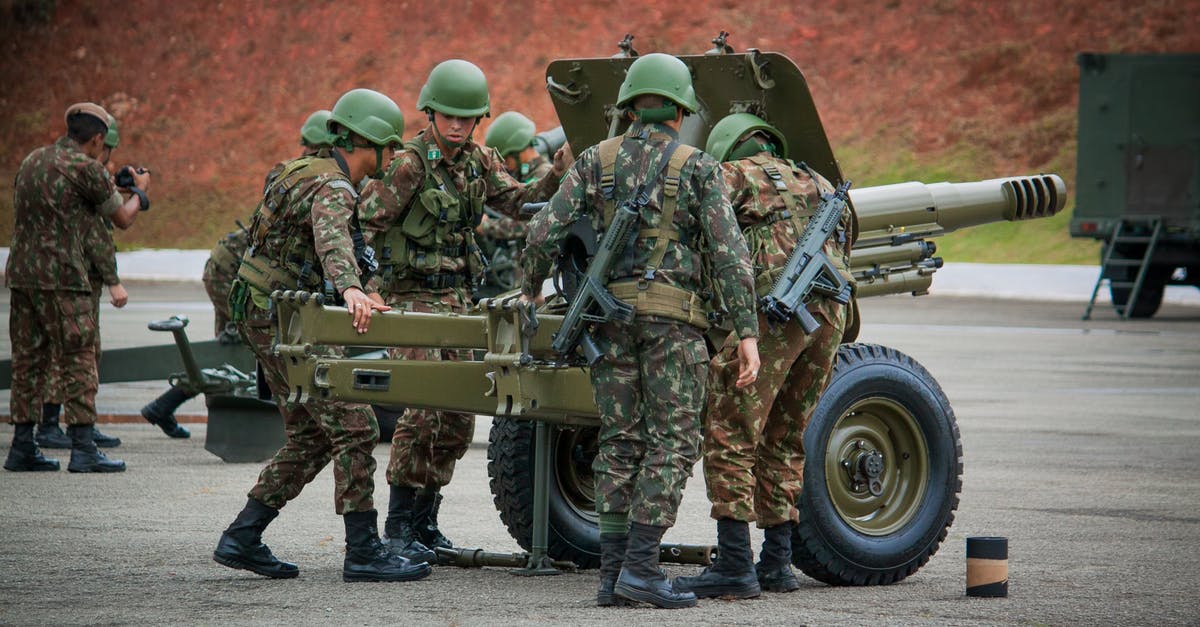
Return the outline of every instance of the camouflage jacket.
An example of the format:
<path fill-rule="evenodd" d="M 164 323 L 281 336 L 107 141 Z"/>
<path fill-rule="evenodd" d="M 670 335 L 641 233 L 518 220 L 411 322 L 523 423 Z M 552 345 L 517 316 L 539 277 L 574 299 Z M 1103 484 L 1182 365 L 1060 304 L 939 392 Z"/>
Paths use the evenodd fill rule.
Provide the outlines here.
<path fill-rule="evenodd" d="M 97 216 L 85 233 L 84 249 L 89 258 L 89 280 L 93 283 L 114 286 L 120 283 L 117 271 L 115 244 L 112 234 L 113 224 L 107 217 Z"/>
<path fill-rule="evenodd" d="M 480 232 L 484 237 L 495 240 L 519 240 L 525 238 L 527 230 L 527 218 L 517 219 L 505 216 L 497 218 L 490 216 L 481 223 Z M 518 172 L 509 172 L 513 177 L 525 184 L 536 182 L 552 174 L 553 164 L 540 154 L 532 160 L 521 165 L 528 172 L 523 176 Z"/>
<path fill-rule="evenodd" d="M 337 170 L 299 179 L 287 191 L 272 220 L 264 215 L 263 203 L 255 212 L 250 230 L 253 244 L 244 257 L 244 263 L 257 259 L 264 260 L 277 270 L 282 270 L 293 279 L 319 285 L 322 279 L 331 281 L 338 294 L 351 287 L 362 288 L 351 235 L 351 222 L 358 194 L 344 172 Z M 262 241 L 254 241 L 264 220 L 270 224 L 261 234 Z M 301 278 L 307 271 L 312 274 Z"/>
<path fill-rule="evenodd" d="M 736 333 L 742 338 L 758 336 L 753 293 L 753 283 L 746 245 L 730 206 L 717 161 L 698 149 L 682 166 L 677 194 L 678 208 L 672 217 L 682 241 L 672 241 L 653 280 L 694 293 L 704 292 L 702 273 L 706 256 L 715 286 L 724 299 Z M 595 145 L 582 153 L 548 206 L 531 219 L 524 254 L 523 294 L 537 295 L 571 223 L 588 216 L 597 231 L 602 231 L 605 199 L 599 183 L 601 168 L 598 149 Z M 632 125 L 617 153 L 614 176 L 614 196 L 617 202 L 631 195 L 650 173 L 657 172 L 667 144 L 678 137 L 676 132 L 663 125 Z M 614 276 L 613 281 L 642 277 L 657 238 L 639 235 L 625 252 L 632 262 L 622 269 L 628 276 Z M 661 178 L 648 188 L 649 204 L 642 210 L 642 232 L 659 228 L 665 187 Z"/>
<path fill-rule="evenodd" d="M 817 208 L 821 194 L 833 192 L 834 188 L 824 177 L 788 160 L 762 155 L 721 164 L 722 172 L 730 194 L 730 201 L 747 244 L 753 262 L 757 295 L 761 297 L 770 292 L 775 280 L 786 264 L 808 219 Z M 825 242 L 825 252 L 846 278 L 850 280 L 849 265 L 850 243 L 847 236 L 850 213 L 847 207 L 838 231 Z"/>
<path fill-rule="evenodd" d="M 438 261 L 409 271 L 409 275 L 468 272 L 469 264 L 467 249 L 473 246 L 473 231 L 482 215 L 482 203 L 509 217 L 519 217 L 523 203 L 545 200 L 558 188 L 558 178 L 550 176 L 523 184 L 509 174 L 499 153 L 468 140 L 454 159 L 442 155 L 433 136 L 433 127 L 426 127 L 391 161 L 379 184 L 368 185 L 359 204 L 359 216 L 367 243 L 373 244 L 381 264 L 381 276 L 372 279 L 370 286 L 384 292 L 392 291 L 386 283 L 388 273 L 382 268 L 388 264 L 391 246 L 379 241 L 393 228 L 402 228 L 412 213 L 420 209 L 421 195 L 427 191 L 427 173 L 422 157 L 444 166 L 455 189 L 453 194 L 465 199 L 475 198 L 481 202 L 480 206 L 466 210 L 460 217 L 465 224 L 434 242 L 427 241 L 419 245 L 422 250 L 454 251 L 437 257 Z M 477 210 L 478 215 L 465 216 Z"/>
<path fill-rule="evenodd" d="M 123 201 L 110 175 L 101 163 L 82 152 L 78 143 L 63 136 L 53 144 L 33 151 L 22 162 L 14 184 L 14 231 L 6 271 L 6 284 L 13 288 L 91 292 L 92 288 L 89 278 L 93 256 L 86 248 L 89 231 L 98 225 L 101 217 L 111 216 L 119 209 Z"/>

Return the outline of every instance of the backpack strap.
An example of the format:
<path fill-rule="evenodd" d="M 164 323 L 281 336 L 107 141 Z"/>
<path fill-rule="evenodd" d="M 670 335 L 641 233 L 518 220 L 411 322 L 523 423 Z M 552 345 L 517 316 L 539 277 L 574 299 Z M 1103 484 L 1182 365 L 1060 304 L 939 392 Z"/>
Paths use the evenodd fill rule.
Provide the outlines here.
<path fill-rule="evenodd" d="M 683 166 L 696 150 L 696 148 L 678 143 L 668 159 L 666 170 L 666 176 L 663 182 L 663 190 L 662 211 L 657 228 L 640 231 L 639 237 L 656 237 L 656 244 L 649 257 L 643 280 L 648 282 L 653 280 L 665 257 L 669 243 L 680 241 L 679 231 L 673 222 L 680 203 L 679 195 L 680 175 Z"/>
<path fill-rule="evenodd" d="M 598 163 L 600 168 L 599 181 L 601 192 L 604 198 L 603 224 L 607 225 L 611 223 L 615 209 L 615 168 L 618 151 L 625 138 L 622 134 L 602 141 L 598 144 Z"/>

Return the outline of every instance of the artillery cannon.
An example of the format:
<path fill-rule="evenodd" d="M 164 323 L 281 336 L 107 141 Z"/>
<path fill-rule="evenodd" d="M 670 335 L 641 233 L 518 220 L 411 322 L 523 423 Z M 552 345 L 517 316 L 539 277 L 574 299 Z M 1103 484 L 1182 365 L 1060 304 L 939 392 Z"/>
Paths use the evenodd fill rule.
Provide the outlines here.
<path fill-rule="evenodd" d="M 595 514 L 591 462 L 595 454 L 598 418 L 587 371 L 577 363 L 563 363 L 550 346 L 566 305 L 559 299 L 536 312 L 512 295 L 481 300 L 469 315 L 390 312 L 375 317 L 367 333 L 360 335 L 346 323 L 346 310 L 327 306 L 319 295 L 277 291 L 279 354 L 284 356 L 295 401 L 307 396 L 493 415 L 489 452 L 490 486 L 501 518 L 521 546 L 532 552 L 528 568 L 545 571 L 553 558 L 588 567 L 598 564 L 598 520 Z M 952 523 L 961 487 L 962 447 L 952 408 L 934 378 L 912 358 L 884 346 L 856 343 L 858 314 L 847 328 L 830 383 L 805 434 L 806 467 L 793 548 L 795 564 L 811 577 L 835 585 L 890 584 L 916 572 L 936 551 Z M 907 183 L 851 190 L 859 234 L 850 261 L 860 297 L 899 293 L 925 294 L 942 262 L 931 239 L 953 230 L 996 221 L 1035 219 L 1053 215 L 1065 205 L 1066 185 L 1053 174 L 954 184 Z M 755 52 L 680 57 L 692 68 L 700 110 L 685 119 L 680 138 L 700 147 L 712 125 L 728 112 L 751 111 L 768 119 L 785 134 L 793 153 L 838 185 L 843 179 L 800 71 L 783 55 Z M 630 57 L 554 61 L 547 70 L 547 85 L 570 143 L 578 149 L 620 132 L 626 123 L 611 105 Z M 315 356 L 312 347 L 320 344 L 474 349 L 476 360 L 459 362 L 359 361 Z"/>

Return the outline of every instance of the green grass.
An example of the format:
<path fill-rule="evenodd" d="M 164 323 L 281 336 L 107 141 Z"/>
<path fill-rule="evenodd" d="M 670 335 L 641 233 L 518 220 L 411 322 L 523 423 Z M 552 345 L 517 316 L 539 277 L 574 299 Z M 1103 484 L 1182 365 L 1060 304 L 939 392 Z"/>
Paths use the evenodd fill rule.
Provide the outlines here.
<path fill-rule="evenodd" d="M 961 142 L 931 157 L 919 157 L 909 150 L 878 151 L 875 146 L 904 144 L 904 140 L 873 138 L 837 148 L 844 176 L 853 179 L 856 188 L 912 181 L 927 182 L 962 182 L 1042 172 L 1059 174 L 1068 185 L 1068 203 L 1062 212 L 1048 219 L 1016 223 L 1003 222 L 961 230 L 936 239 L 938 254 L 949 263 L 960 262 L 1093 265 L 1099 262 L 1099 243 L 1094 240 L 1072 239 L 1067 232 L 1074 205 L 1071 189 L 1075 178 L 1074 145 L 1064 146 L 1041 167 L 1013 170 L 994 165 L 995 159 L 977 146 Z"/>

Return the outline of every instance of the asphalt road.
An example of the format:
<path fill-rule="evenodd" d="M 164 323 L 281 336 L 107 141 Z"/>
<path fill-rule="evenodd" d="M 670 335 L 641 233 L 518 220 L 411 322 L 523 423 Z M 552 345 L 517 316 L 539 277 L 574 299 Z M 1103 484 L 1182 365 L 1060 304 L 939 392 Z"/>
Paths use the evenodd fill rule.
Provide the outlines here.
<path fill-rule="evenodd" d="M 130 471 L 116 476 L 0 473 L 0 624 L 107 623 L 612 624 L 661 624 L 665 621 L 699 624 L 1196 624 L 1200 619 L 1200 579 L 1195 562 L 1200 526 L 1200 308 L 1168 305 L 1153 321 L 1120 322 L 1106 309 L 1089 322 L 1079 321 L 1083 304 L 933 297 L 880 297 L 863 301 L 864 341 L 886 344 L 914 356 L 940 381 L 958 416 L 965 456 L 963 489 L 956 519 L 942 548 L 922 570 L 897 585 L 867 588 L 831 588 L 804 577 L 800 592 L 739 602 L 702 601 L 697 609 L 674 611 L 593 607 L 596 572 L 569 573 L 549 578 L 518 578 L 501 569 L 438 568 L 428 580 L 407 584 L 346 584 L 341 581 L 342 525 L 332 508 L 332 476 L 326 471 L 272 524 L 264 538 L 277 554 L 302 566 L 300 579 L 276 582 L 218 566 L 209 558 L 220 532 L 241 507 L 261 465 L 224 463 L 202 450 L 205 426 L 196 424 L 192 441 L 172 441 L 145 423 L 105 425 L 125 443 L 113 453 L 129 462 Z M 476 445 L 463 459 L 441 510 L 442 527 L 459 545 L 518 551 L 495 514 L 487 484 L 485 449 Z M 146 320 L 189 308 L 201 336 L 211 327 L 201 291 L 185 286 L 131 286 L 137 308 L 103 311 L 106 347 L 165 341 L 143 329 Z M 965 537 L 998 534 L 1010 538 L 1010 596 L 1002 600 L 964 597 Z M 714 540 L 701 478 L 695 476 L 669 541 L 699 543 Z M 159 385 L 143 391 L 105 385 L 106 404 L 140 406 Z M 12 427 L 0 424 L 0 454 L 6 453 Z M 387 505 L 381 470 L 376 492 L 380 508 Z M 672 574 L 693 573 L 698 567 L 670 566 Z M 381 469 L 388 459 L 387 447 L 376 449 Z"/>

